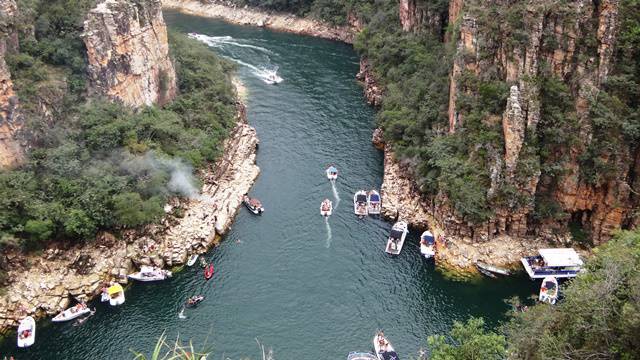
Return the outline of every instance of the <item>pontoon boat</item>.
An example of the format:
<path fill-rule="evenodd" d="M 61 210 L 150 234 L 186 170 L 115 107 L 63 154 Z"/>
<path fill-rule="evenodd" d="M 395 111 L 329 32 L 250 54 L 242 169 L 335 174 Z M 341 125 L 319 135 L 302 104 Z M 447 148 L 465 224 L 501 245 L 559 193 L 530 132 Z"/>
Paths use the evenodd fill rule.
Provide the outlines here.
<path fill-rule="evenodd" d="M 553 276 L 557 278 L 569 278 L 577 276 L 582 270 L 583 263 L 579 256 L 573 248 L 557 248 L 555 249 L 539 249 L 539 256 L 523 257 L 521 261 L 527 273 L 531 279 L 544 278 L 548 276 Z"/>
<path fill-rule="evenodd" d="M 25 348 L 30 346 L 34 344 L 35 340 L 36 330 L 36 323 L 33 317 L 29 316 L 21 320 L 17 331 L 17 346 L 21 348 Z"/>
<path fill-rule="evenodd" d="M 64 322 L 72 320 L 91 312 L 87 305 L 83 303 L 80 303 L 63 311 L 53 318 L 51 322 Z"/>
<path fill-rule="evenodd" d="M 420 245 L 420 251 L 423 256 L 428 259 L 435 256 L 435 249 L 434 251 L 435 240 L 434 235 L 428 230 L 423 232 L 421 236 Z"/>
<path fill-rule="evenodd" d="M 148 266 L 142 265 L 139 272 L 134 273 L 127 276 L 132 279 L 145 282 L 154 281 L 159 281 L 164 280 L 172 276 L 171 271 L 162 269 L 155 267 Z"/>
<path fill-rule="evenodd" d="M 356 192 L 354 196 L 354 213 L 359 216 L 366 216 L 368 212 L 367 211 L 367 195 L 365 191 L 363 190 L 359 190 L 361 191 Z"/>
<path fill-rule="evenodd" d="M 393 225 L 392 229 L 389 235 L 385 251 L 389 254 L 396 255 L 400 254 L 404 244 L 406 236 L 408 232 L 407 223 L 403 221 L 399 221 Z"/>
<path fill-rule="evenodd" d="M 367 204 L 368 214 L 373 215 L 377 215 L 381 213 L 381 201 L 379 193 L 375 190 L 373 189 L 368 193 Z"/>

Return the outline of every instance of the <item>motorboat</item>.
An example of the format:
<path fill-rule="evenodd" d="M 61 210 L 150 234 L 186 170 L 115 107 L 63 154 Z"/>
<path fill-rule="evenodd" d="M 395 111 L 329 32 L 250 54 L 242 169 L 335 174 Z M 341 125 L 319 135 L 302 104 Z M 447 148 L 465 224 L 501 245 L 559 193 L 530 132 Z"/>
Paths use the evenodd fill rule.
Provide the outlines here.
<path fill-rule="evenodd" d="M 143 265 L 138 273 L 128 274 L 128 278 L 140 281 L 146 282 L 155 281 L 159 281 L 164 280 L 171 277 L 172 275 L 171 271 L 162 269 L 155 267 Z"/>
<path fill-rule="evenodd" d="M 378 358 L 376 355 L 366 352 L 350 352 L 348 355 L 347 360 L 378 360 Z"/>
<path fill-rule="evenodd" d="M 264 212 L 264 208 L 263 208 L 261 203 L 258 199 L 254 198 L 250 198 L 246 193 L 243 197 L 243 203 L 250 211 L 256 215 L 260 215 Z"/>
<path fill-rule="evenodd" d="M 199 256 L 198 254 L 194 254 L 190 256 L 187 262 L 187 266 L 191 267 L 192 266 L 195 264 Z"/>
<path fill-rule="evenodd" d="M 204 276 L 206 280 L 209 280 L 213 275 L 215 271 L 214 266 L 213 264 L 209 264 L 205 269 L 204 272 Z"/>
<path fill-rule="evenodd" d="M 263 78 L 264 82 L 270 85 L 275 85 L 280 83 L 283 81 L 282 77 L 281 77 L 277 75 L 277 71 L 270 71 L 266 72 Z"/>
<path fill-rule="evenodd" d="M 577 276 L 582 270 L 583 262 L 575 250 L 571 248 L 555 248 L 551 249 L 539 249 L 539 255 L 521 258 L 521 261 L 527 273 L 531 279 L 541 279 L 550 276 L 558 278 L 571 278 Z"/>
<path fill-rule="evenodd" d="M 365 191 L 363 190 L 359 190 L 361 191 L 356 192 L 354 196 L 354 213 L 359 216 L 365 216 L 368 214 L 367 209 L 367 195 Z"/>
<path fill-rule="evenodd" d="M 63 311 L 53 318 L 51 322 L 64 322 L 72 320 L 91 312 L 87 305 L 82 302 Z"/>
<path fill-rule="evenodd" d="M 326 199 L 321 203 L 320 208 L 320 214 L 323 216 L 328 217 L 328 216 L 332 215 L 332 201 L 328 199 Z"/>
<path fill-rule="evenodd" d="M 548 303 L 552 305 L 556 303 L 559 293 L 559 289 L 558 282 L 556 278 L 552 276 L 548 276 L 543 279 L 540 290 L 539 297 L 539 301 Z"/>
<path fill-rule="evenodd" d="M 186 302 L 185 305 L 189 307 L 194 307 L 204 300 L 206 298 L 202 295 L 191 296 Z"/>
<path fill-rule="evenodd" d="M 393 225 L 387 243 L 385 251 L 389 254 L 394 255 L 400 254 L 404 244 L 406 236 L 408 233 L 408 227 L 407 223 L 403 221 L 399 221 Z"/>
<path fill-rule="evenodd" d="M 17 346 L 21 348 L 25 348 L 30 346 L 34 344 L 35 340 L 36 332 L 36 323 L 33 317 L 28 316 L 20 321 L 19 326 L 17 332 Z"/>
<path fill-rule="evenodd" d="M 374 337 L 373 342 L 374 347 L 378 360 L 400 360 L 395 350 L 391 344 L 382 332 L 378 332 Z"/>
<path fill-rule="evenodd" d="M 381 201 L 380 194 L 374 189 L 373 189 L 368 193 L 367 200 L 367 210 L 369 215 L 379 215 L 381 212 Z"/>
<path fill-rule="evenodd" d="M 338 169 L 334 166 L 332 165 L 327 168 L 326 171 L 327 178 L 330 180 L 336 180 L 338 176 Z"/>
<path fill-rule="evenodd" d="M 487 276 L 495 278 L 497 274 L 498 275 L 506 276 L 510 275 L 510 271 L 507 269 L 502 268 L 497 266 L 491 265 L 481 261 L 476 261 L 475 264 L 476 268 L 483 274 Z"/>
<path fill-rule="evenodd" d="M 126 301 L 125 300 L 124 290 L 120 284 L 116 283 L 108 288 L 107 292 L 109 296 L 109 302 L 111 306 L 117 306 L 122 304 Z"/>
<path fill-rule="evenodd" d="M 420 241 L 420 251 L 423 256 L 428 259 L 435 256 L 435 238 L 433 234 L 428 230 L 422 233 Z"/>

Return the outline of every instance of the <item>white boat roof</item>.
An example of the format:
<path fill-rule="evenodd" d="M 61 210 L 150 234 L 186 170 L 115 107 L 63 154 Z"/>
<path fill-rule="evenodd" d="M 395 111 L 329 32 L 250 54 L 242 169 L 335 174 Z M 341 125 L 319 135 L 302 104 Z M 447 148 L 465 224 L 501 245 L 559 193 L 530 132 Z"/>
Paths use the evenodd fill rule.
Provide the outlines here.
<path fill-rule="evenodd" d="M 555 267 L 568 266 L 582 266 L 583 263 L 579 256 L 574 249 L 570 248 L 555 248 L 553 249 L 540 249 L 539 252 L 547 266 Z"/>

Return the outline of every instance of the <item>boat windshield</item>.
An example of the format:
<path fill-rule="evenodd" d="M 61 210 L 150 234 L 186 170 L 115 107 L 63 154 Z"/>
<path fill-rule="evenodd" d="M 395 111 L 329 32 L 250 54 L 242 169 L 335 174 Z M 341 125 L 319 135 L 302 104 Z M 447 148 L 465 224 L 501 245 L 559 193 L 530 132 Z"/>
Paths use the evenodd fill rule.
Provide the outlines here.
<path fill-rule="evenodd" d="M 421 237 L 422 240 L 426 241 L 429 245 L 433 245 L 435 241 L 434 236 L 429 234 L 426 234 Z"/>
<path fill-rule="evenodd" d="M 375 202 L 379 202 L 380 200 L 380 198 L 378 194 L 371 194 L 370 197 L 370 201 Z"/>
<path fill-rule="evenodd" d="M 361 202 L 363 203 L 367 201 L 366 198 L 366 196 L 361 194 L 359 194 L 356 196 L 356 200 L 357 202 Z"/>
<path fill-rule="evenodd" d="M 403 233 L 402 231 L 396 230 L 392 230 L 390 234 L 390 238 L 396 239 L 400 239 L 402 237 Z"/>

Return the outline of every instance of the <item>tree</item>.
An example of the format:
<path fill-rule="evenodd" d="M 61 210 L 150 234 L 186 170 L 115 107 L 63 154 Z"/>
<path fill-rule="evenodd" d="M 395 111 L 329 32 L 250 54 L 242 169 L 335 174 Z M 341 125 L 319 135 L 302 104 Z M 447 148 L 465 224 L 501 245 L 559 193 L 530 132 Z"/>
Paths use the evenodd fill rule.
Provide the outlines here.
<path fill-rule="evenodd" d="M 431 349 L 431 360 L 497 360 L 505 358 L 506 352 L 506 340 L 503 336 L 490 331 L 488 332 L 484 330 L 484 321 L 480 318 L 470 318 L 466 323 L 454 322 L 453 328 L 450 333 L 450 342 L 442 335 L 429 336 L 428 340 L 428 344 Z"/>

